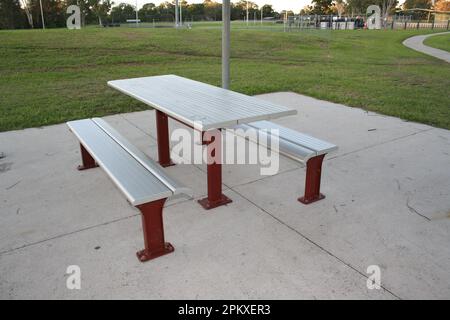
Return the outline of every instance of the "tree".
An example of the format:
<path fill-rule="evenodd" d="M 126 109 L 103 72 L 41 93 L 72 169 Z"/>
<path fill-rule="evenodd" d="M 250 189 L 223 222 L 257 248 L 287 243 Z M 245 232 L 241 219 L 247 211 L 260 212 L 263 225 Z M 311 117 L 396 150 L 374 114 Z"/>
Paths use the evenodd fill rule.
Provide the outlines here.
<path fill-rule="evenodd" d="M 111 7 L 113 3 L 111 0 L 88 0 L 89 9 L 95 14 L 98 18 L 99 25 L 102 25 L 102 19 L 106 20 L 108 14 L 111 9 Z"/>
<path fill-rule="evenodd" d="M 216 21 L 217 20 L 221 20 L 222 14 L 222 5 L 218 3 L 211 0 L 204 0 L 203 5 L 205 18 L 208 20 L 212 20 Z"/>
<path fill-rule="evenodd" d="M 333 6 L 332 0 L 313 0 L 311 1 L 313 5 L 311 11 L 312 14 L 325 15 L 331 14 L 333 11 L 332 5 Z"/>
<path fill-rule="evenodd" d="M 121 3 L 117 6 L 112 8 L 111 11 L 111 17 L 112 21 L 117 22 L 126 22 L 127 19 L 133 18 L 135 11 L 134 7 L 129 4 L 123 3 Z"/>
<path fill-rule="evenodd" d="M 0 29 L 7 29 L 24 28 L 26 24 L 25 14 L 20 5 L 19 0 L 0 0 Z"/>
<path fill-rule="evenodd" d="M 434 9 L 440 11 L 450 11 L 450 1 L 448 0 L 437 0 L 435 4 Z"/>
<path fill-rule="evenodd" d="M 341 17 L 344 13 L 346 9 L 346 4 L 344 0 L 335 0 L 334 5 L 334 6 L 336 9 L 338 16 Z"/>
<path fill-rule="evenodd" d="M 274 10 L 272 5 L 267 5 L 267 4 L 262 6 L 263 16 L 264 17 L 274 17 L 275 15 L 275 10 Z"/>
<path fill-rule="evenodd" d="M 398 0 L 347 0 L 347 12 L 349 12 L 353 15 L 365 15 L 367 8 L 371 5 L 378 5 L 381 10 L 381 17 L 384 24 L 389 14 L 393 14 L 396 6 L 398 4 Z"/>

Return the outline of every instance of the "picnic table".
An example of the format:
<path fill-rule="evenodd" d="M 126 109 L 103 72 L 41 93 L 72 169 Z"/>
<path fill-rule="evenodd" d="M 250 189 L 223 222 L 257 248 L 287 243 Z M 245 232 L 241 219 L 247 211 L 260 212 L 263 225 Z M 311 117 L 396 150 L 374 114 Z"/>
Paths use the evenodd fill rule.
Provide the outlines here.
<path fill-rule="evenodd" d="M 173 165 L 170 158 L 168 117 L 201 132 L 203 137 L 205 132 L 212 130 L 220 130 L 234 127 L 238 125 L 257 121 L 273 119 L 296 114 L 296 110 L 292 109 L 228 90 L 174 75 L 165 75 L 148 77 L 109 81 L 109 86 L 148 105 L 156 110 L 156 119 L 158 154 L 159 163 L 163 166 Z M 209 209 L 224 205 L 233 201 L 222 194 L 222 170 L 221 163 L 214 162 L 207 165 L 207 176 L 208 194 L 206 198 L 198 201 L 205 209 Z M 220 137 L 218 141 L 214 141 L 215 147 L 221 149 Z M 208 149 L 211 145 L 210 141 L 203 141 Z"/>

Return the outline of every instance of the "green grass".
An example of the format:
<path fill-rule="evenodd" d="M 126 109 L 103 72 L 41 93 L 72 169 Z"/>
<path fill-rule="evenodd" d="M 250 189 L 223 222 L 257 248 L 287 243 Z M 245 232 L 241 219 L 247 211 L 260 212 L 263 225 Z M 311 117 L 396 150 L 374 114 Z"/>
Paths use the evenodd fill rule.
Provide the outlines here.
<path fill-rule="evenodd" d="M 0 131 L 47 125 L 74 119 L 147 109 L 145 105 L 107 87 L 107 80 L 164 74 L 175 74 L 220 86 L 221 72 L 221 31 L 217 28 L 196 28 L 185 30 L 140 28 L 109 28 L 87 28 L 77 31 L 61 29 L 56 30 L 0 31 Z M 250 95 L 278 91 L 292 91 L 327 100 L 450 129 L 450 68 L 448 64 L 404 47 L 401 42 L 418 31 L 310 31 L 285 33 L 273 31 L 240 28 L 232 31 L 232 89 Z"/>
<path fill-rule="evenodd" d="M 426 39 L 425 38 L 424 44 L 425 44 L 432 47 L 448 51 L 450 52 L 450 33 L 446 33 L 448 34 L 432 36 Z"/>

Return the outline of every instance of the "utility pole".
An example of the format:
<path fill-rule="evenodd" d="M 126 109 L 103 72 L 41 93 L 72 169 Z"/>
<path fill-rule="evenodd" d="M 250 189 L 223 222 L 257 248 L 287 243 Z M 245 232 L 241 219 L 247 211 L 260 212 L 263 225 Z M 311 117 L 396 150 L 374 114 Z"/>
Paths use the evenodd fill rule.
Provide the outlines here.
<path fill-rule="evenodd" d="M 136 10 L 135 8 L 136 14 L 136 27 L 140 26 L 138 24 L 138 1 L 136 0 Z"/>
<path fill-rule="evenodd" d="M 42 0 L 40 0 L 40 9 L 41 13 L 42 25 L 44 31 L 45 29 L 45 24 L 44 17 L 43 13 Z"/>
<path fill-rule="evenodd" d="M 222 0 L 222 21 L 223 25 L 222 34 L 222 87 L 225 89 L 229 89 L 230 83 L 230 25 L 231 27 L 230 19 L 231 15 L 230 4 L 230 0 Z"/>
<path fill-rule="evenodd" d="M 179 24 L 179 10 L 178 5 L 179 7 L 178 0 L 175 0 L 175 28 L 178 28 Z"/>
<path fill-rule="evenodd" d="M 261 9 L 261 26 L 263 26 L 263 10 L 264 6 L 262 6 Z"/>
<path fill-rule="evenodd" d="M 246 21 L 248 27 L 249 24 L 249 5 L 247 0 L 246 2 Z"/>
<path fill-rule="evenodd" d="M 180 2 L 179 9 L 179 25 L 182 26 L 183 26 L 182 10 L 182 4 L 184 3 Z"/>

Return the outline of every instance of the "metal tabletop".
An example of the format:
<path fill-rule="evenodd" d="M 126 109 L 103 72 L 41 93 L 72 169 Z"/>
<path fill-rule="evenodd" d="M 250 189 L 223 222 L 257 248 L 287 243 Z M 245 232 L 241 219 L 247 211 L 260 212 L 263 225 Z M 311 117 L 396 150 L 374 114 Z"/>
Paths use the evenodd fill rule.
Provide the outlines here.
<path fill-rule="evenodd" d="M 108 85 L 115 89 L 136 99 L 164 113 L 173 118 L 193 127 L 198 130 L 203 131 L 215 128 L 223 128 L 232 127 L 238 124 L 247 123 L 262 120 L 267 120 L 297 114 L 296 110 L 265 101 L 260 99 L 174 75 L 165 75 L 148 77 L 109 81 Z"/>

